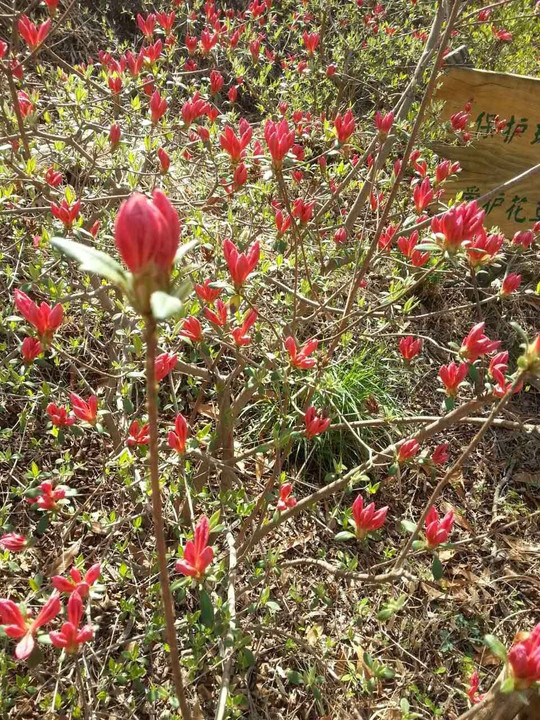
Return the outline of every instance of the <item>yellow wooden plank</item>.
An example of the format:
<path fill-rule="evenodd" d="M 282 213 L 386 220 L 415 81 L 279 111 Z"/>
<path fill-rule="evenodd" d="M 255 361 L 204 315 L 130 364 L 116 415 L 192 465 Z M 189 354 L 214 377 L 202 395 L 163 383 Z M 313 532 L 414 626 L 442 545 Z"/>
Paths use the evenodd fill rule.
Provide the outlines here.
<path fill-rule="evenodd" d="M 472 103 L 470 119 L 473 138 L 480 138 L 483 143 L 496 146 L 507 152 L 517 152 L 529 157 L 532 165 L 540 161 L 540 79 L 501 73 L 463 68 L 452 68 L 444 75 L 435 99 L 445 101 L 440 117 L 447 121 L 453 113 L 462 110 L 467 101 Z M 508 121 L 509 125 L 502 133 L 489 135 L 488 128 L 493 126 L 493 119 L 496 115 Z"/>
<path fill-rule="evenodd" d="M 454 113 L 462 109 L 467 102 L 472 102 L 471 118 L 473 143 L 467 145 L 435 143 L 432 147 L 440 156 L 461 162 L 462 171 L 457 178 L 445 184 L 444 201 L 459 191 L 463 191 L 465 199 L 474 199 L 540 162 L 540 79 L 466 68 L 451 68 L 444 76 L 436 98 L 445 102 L 439 117 L 445 121 Z M 498 195 L 486 204 L 487 217 L 486 225 L 498 225 L 510 238 L 518 230 L 528 229 L 540 219 L 540 178 L 534 178 Z M 496 114 L 509 121 L 509 129 L 502 134 L 488 135 L 487 129 Z M 524 129 L 521 133 L 514 132 L 519 125 Z"/>

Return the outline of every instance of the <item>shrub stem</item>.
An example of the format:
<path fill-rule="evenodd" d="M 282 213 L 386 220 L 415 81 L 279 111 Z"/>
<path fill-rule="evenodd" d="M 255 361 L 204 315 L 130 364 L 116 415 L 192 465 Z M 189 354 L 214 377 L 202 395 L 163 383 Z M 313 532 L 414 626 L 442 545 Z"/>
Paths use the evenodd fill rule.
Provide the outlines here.
<path fill-rule="evenodd" d="M 157 400 L 157 386 L 155 370 L 155 365 L 157 345 L 157 327 L 155 319 L 150 316 L 145 316 L 146 363 L 147 405 L 149 431 L 149 464 L 152 494 L 152 505 L 153 519 L 159 569 L 160 583 L 166 627 L 166 635 L 169 648 L 171 670 L 183 720 L 191 720 L 191 714 L 187 702 L 182 677 L 179 652 L 175 627 L 175 614 L 168 573 L 166 547 L 162 509 L 162 501 L 159 480 L 158 455 Z"/>

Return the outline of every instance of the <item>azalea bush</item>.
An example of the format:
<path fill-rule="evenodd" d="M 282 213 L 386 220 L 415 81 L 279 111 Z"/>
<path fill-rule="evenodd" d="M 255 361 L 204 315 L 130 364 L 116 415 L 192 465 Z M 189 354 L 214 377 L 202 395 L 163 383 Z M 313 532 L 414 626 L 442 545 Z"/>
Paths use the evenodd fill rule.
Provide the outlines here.
<path fill-rule="evenodd" d="M 0 145 L 0 230 L 2 234 L 3 474 L 0 520 L 0 707 L 5 717 L 27 717 L 39 712 L 86 718 L 129 711 L 135 717 L 255 717 L 272 709 L 277 717 L 397 717 L 492 717 L 495 704 L 512 717 L 537 709 L 540 674 L 540 626 L 527 579 L 534 575 L 531 536 L 537 529 L 536 487 L 540 353 L 538 319 L 540 219 L 509 237 L 491 224 L 482 203 L 442 195 L 461 167 L 431 150 L 434 139 L 465 146 L 477 138 L 469 105 L 441 124 L 433 94 L 456 48 L 467 43 L 479 68 L 533 73 L 540 9 L 535 3 L 398 2 L 170 2 L 119 10 L 47 0 L 23 13 L 4 13 L 0 30 L 3 136 Z M 511 567 L 496 562 L 502 536 L 513 550 Z M 77 37 L 84 26 L 89 46 L 80 49 Z M 509 119 L 497 118 L 495 132 L 504 132 Z"/>

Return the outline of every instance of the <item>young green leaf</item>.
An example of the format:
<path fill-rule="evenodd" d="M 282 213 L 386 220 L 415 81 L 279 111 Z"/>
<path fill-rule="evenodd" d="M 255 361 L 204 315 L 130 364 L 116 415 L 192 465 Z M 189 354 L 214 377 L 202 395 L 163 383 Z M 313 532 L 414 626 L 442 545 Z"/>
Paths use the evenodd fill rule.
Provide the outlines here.
<path fill-rule="evenodd" d="M 105 253 L 94 248 L 63 238 L 56 237 L 51 239 L 51 244 L 62 253 L 79 262 L 80 268 L 85 271 L 94 273 L 109 280 L 114 284 L 121 288 L 125 288 L 127 284 L 127 273 L 118 262 Z"/>
<path fill-rule="evenodd" d="M 153 315 L 156 320 L 163 320 L 167 319 L 181 311 L 183 305 L 181 300 L 178 298 L 161 291 L 156 291 L 151 294 L 150 303 Z"/>
<path fill-rule="evenodd" d="M 347 531 L 342 531 L 338 533 L 337 533 L 334 538 L 337 541 L 341 541 L 348 540 L 356 538 L 355 537 L 354 533 Z"/>
<path fill-rule="evenodd" d="M 177 251 L 173 262 L 175 265 L 179 263 L 189 251 L 193 249 L 198 243 L 199 245 L 199 241 L 200 240 L 196 239 L 181 245 L 180 246 Z"/>
<path fill-rule="evenodd" d="M 432 568 L 432 573 L 433 577 L 436 581 L 440 580 L 443 576 L 444 572 L 444 568 L 438 556 L 434 555 L 433 559 Z"/>
<path fill-rule="evenodd" d="M 507 653 L 506 649 L 502 643 L 493 635 L 489 634 L 484 637 L 484 641 L 487 647 L 490 649 L 492 653 L 506 663 L 507 657 Z"/>
<path fill-rule="evenodd" d="M 406 531 L 410 533 L 416 532 L 415 531 L 417 527 L 416 523 L 406 520 L 402 520 L 401 523 L 402 528 Z"/>
<path fill-rule="evenodd" d="M 201 590 L 200 595 L 201 621 L 204 626 L 209 628 L 213 627 L 214 623 L 214 610 L 212 602 L 210 597 L 206 591 Z"/>
<path fill-rule="evenodd" d="M 509 693 L 514 691 L 515 682 L 513 677 L 507 677 L 502 683 L 500 687 L 500 692 L 503 693 Z"/>

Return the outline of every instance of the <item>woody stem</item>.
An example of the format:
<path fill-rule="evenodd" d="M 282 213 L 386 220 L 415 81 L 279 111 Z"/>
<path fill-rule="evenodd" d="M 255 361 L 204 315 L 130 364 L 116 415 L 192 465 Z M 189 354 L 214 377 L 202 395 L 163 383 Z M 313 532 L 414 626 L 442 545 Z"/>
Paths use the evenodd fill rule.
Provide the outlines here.
<path fill-rule="evenodd" d="M 186 698 L 182 677 L 179 651 L 175 627 L 175 613 L 169 579 L 167 563 L 167 556 L 162 509 L 162 501 L 159 480 L 158 455 L 157 398 L 157 385 L 155 369 L 155 365 L 157 346 L 157 327 L 155 319 L 151 316 L 145 316 L 146 365 L 147 405 L 149 432 L 149 464 L 152 494 L 152 506 L 154 530 L 157 552 L 160 584 L 165 618 L 167 642 L 169 646 L 170 664 L 177 697 L 179 703 L 183 720 L 191 720 L 191 714 Z"/>

